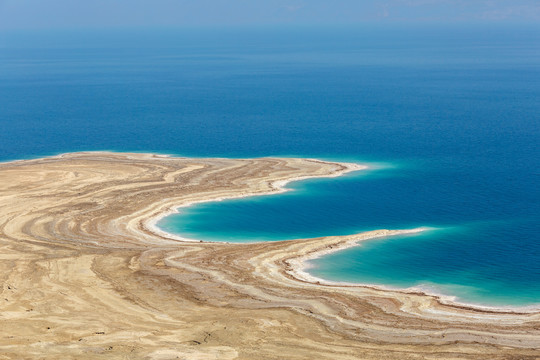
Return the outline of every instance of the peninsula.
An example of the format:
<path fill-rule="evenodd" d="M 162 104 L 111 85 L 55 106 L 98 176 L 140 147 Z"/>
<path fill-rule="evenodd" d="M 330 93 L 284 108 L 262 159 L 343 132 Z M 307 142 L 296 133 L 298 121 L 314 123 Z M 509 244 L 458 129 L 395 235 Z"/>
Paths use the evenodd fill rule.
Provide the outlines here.
<path fill-rule="evenodd" d="M 438 297 L 420 292 L 391 291 L 367 286 L 328 283 L 311 278 L 302 270 L 305 260 L 376 237 L 396 235 L 416 230 L 379 230 L 355 235 L 245 244 L 213 243 L 183 239 L 156 229 L 155 222 L 180 207 L 198 202 L 281 192 L 287 182 L 304 178 L 337 176 L 361 168 L 356 165 L 305 159 L 279 158 L 233 159 L 178 158 L 149 154 L 91 152 L 66 154 L 48 158 L 0 163 L 0 276 L 3 284 L 0 302 L 0 359 L 30 358 L 49 359 L 414 359 L 540 359 L 540 313 L 474 308 L 448 302 Z"/>

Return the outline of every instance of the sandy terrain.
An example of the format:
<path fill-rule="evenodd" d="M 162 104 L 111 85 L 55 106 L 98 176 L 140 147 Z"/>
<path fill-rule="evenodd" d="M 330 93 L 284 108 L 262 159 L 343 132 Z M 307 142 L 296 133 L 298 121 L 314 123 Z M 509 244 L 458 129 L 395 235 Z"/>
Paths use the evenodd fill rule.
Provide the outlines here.
<path fill-rule="evenodd" d="M 368 287 L 312 283 L 302 270 L 302 261 L 323 252 L 371 238 L 397 234 L 401 231 L 381 230 L 355 235 L 252 244 L 232 244 L 185 241 L 153 231 L 156 218 L 193 202 L 278 191 L 288 180 L 316 176 L 335 176 L 350 170 L 347 165 L 300 159 L 199 159 L 171 158 L 142 154 L 76 153 L 50 158 L 0 164 L 0 276 L 3 284 L 0 299 L 0 359 L 540 359 L 540 313 L 490 311 L 449 304 L 433 296 L 411 292 L 385 291 Z"/>

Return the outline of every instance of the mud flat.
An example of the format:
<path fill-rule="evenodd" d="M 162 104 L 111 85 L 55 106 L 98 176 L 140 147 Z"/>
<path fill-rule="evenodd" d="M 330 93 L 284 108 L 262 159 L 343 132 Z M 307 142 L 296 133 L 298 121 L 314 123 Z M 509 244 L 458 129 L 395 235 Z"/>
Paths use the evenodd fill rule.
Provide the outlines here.
<path fill-rule="evenodd" d="M 103 153 L 65 154 L 57 157 L 0 164 L 0 275 L 3 284 L 0 302 L 0 358 L 11 359 L 332 359 L 540 359 L 540 312 L 473 308 L 448 302 L 438 297 L 414 291 L 406 292 L 343 284 L 324 283 L 305 275 L 302 269 L 305 260 L 370 238 L 402 234 L 401 230 L 380 230 L 355 235 L 248 244 L 210 243 L 184 240 L 155 230 L 156 220 L 182 206 L 197 202 L 279 192 L 288 181 L 309 177 L 337 176 L 358 168 L 351 165 L 304 159 L 203 159 L 173 158 L 148 154 Z"/>

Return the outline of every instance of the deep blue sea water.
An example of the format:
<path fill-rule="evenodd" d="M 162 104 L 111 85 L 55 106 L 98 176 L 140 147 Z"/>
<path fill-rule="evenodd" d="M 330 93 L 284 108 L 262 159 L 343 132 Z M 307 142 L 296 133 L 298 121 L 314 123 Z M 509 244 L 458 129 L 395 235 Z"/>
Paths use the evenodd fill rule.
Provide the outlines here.
<path fill-rule="evenodd" d="M 220 241 L 263 241 L 346 234 L 381 228 L 399 229 L 426 226 L 436 228 L 420 235 L 382 239 L 314 261 L 313 275 L 332 280 L 380 284 L 404 288 L 421 284 L 468 302 L 495 305 L 524 305 L 540 303 L 540 99 L 540 26 L 413 26 L 364 26 L 333 28 L 286 27 L 274 28 L 122 30 L 35 32 L 0 32 L 0 161 L 84 150 L 102 150 L 156 152 L 193 156 L 257 157 L 262 156 L 299 156 L 367 163 L 372 169 L 333 179 L 312 179 L 288 185 L 294 190 L 284 194 L 196 205 L 159 223 L 164 229 L 192 238 Z"/>

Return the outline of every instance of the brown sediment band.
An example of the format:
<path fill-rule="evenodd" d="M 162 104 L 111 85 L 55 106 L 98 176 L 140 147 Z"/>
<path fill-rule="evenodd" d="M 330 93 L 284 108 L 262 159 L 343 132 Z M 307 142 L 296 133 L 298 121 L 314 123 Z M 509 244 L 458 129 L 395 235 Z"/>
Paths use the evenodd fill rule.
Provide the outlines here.
<path fill-rule="evenodd" d="M 233 197 L 259 195 L 280 191 L 287 181 L 309 177 L 336 176 L 355 169 L 352 165 L 305 159 L 272 158 L 252 159 L 201 159 L 173 158 L 148 154 L 103 153 L 66 154 L 50 158 L 0 164 L 0 274 L 3 285 L 0 301 L 0 358 L 81 359 L 107 358 L 112 359 L 365 359 L 540 359 L 540 314 L 536 312 L 499 311 L 459 306 L 420 292 L 404 292 L 343 284 L 321 283 L 302 272 L 304 260 L 375 237 L 398 235 L 404 231 L 380 230 L 356 235 L 248 244 L 233 244 L 186 241 L 155 230 L 154 223 L 159 217 L 192 203 Z"/>

